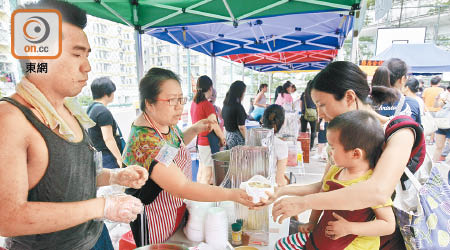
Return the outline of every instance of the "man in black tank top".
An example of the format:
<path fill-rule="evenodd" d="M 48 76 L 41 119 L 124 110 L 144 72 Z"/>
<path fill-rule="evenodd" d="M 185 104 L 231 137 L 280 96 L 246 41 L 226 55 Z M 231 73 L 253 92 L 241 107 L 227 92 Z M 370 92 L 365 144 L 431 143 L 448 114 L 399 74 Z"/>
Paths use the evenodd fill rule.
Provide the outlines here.
<path fill-rule="evenodd" d="M 98 240 L 101 234 L 105 234 L 103 221 L 94 219 L 105 219 L 127 223 L 135 219 L 142 208 L 141 201 L 131 196 L 112 196 L 96 198 L 96 187 L 105 185 L 116 184 L 136 188 L 141 188 L 148 178 L 148 173 L 144 168 L 137 166 L 130 166 L 115 172 L 96 167 L 94 150 L 83 127 L 90 122 L 86 114 L 71 106 L 64 98 L 78 95 L 86 84 L 90 67 L 87 57 L 90 51 L 90 47 L 83 29 L 86 24 L 86 13 L 73 5 L 55 0 L 43 0 L 22 7 L 26 9 L 57 9 L 62 15 L 62 43 L 61 54 L 55 59 L 33 59 L 21 60 L 23 70 L 27 69 L 27 63 L 47 63 L 47 73 L 25 72 L 25 76 L 17 86 L 17 92 L 10 97 L 1 99 L 0 104 L 0 174 L 0 235 L 8 237 L 7 242 L 10 250 L 19 249 L 99 249 Z M 41 26 L 33 24 L 37 22 L 35 16 L 36 21 L 24 25 L 35 25 L 33 31 L 39 33 Z"/>

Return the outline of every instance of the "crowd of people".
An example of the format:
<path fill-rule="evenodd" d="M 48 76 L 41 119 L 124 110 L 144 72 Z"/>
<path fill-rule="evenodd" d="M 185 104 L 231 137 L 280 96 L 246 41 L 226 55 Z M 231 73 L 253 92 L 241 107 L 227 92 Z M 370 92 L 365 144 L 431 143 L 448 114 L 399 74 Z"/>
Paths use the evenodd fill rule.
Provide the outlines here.
<path fill-rule="evenodd" d="M 137 246 L 166 242 L 182 223 L 186 210 L 184 199 L 199 201 L 233 201 L 254 209 L 273 204 L 273 218 L 279 222 L 308 210 L 312 210 L 308 223 L 302 226 L 298 233 L 278 241 L 274 249 L 398 249 L 406 249 L 393 213 L 391 196 L 397 184 L 404 182 L 401 178 L 406 165 L 414 174 L 422 165 L 426 144 L 422 124 L 426 112 L 438 118 L 441 110 L 450 110 L 450 87 L 443 89 L 438 86 L 441 79 L 437 76 L 431 80 L 431 87 L 424 89 L 419 80 L 409 76 L 407 64 L 399 59 L 391 59 L 378 68 L 370 85 L 365 74 L 355 63 L 341 61 L 332 62 L 311 80 L 297 102 L 291 97 L 297 88 L 290 80 L 278 87 L 272 105 L 266 96 L 268 86 L 262 83 L 253 101 L 254 109 L 248 116 L 242 104 L 248 86 L 242 81 L 235 81 L 229 87 L 221 109 L 215 105 L 216 94 L 211 78 L 205 75 L 197 78 L 196 93 L 190 107 L 192 126 L 181 132 L 177 125 L 187 100 L 182 91 L 180 80 L 173 71 L 152 67 L 139 82 L 140 112 L 132 124 L 130 134 L 125 142 L 116 121 L 107 107 L 114 100 L 115 84 L 107 77 L 95 79 L 90 86 L 94 101 L 85 112 L 73 97 L 78 95 L 88 81 L 90 44 L 83 30 L 87 23 L 86 13 L 70 3 L 54 0 L 43 0 L 20 7 L 26 9 L 56 9 L 62 14 L 62 55 L 56 59 L 48 60 L 48 74 L 26 73 L 18 85 L 16 93 L 0 101 L 0 135 L 3 139 L 0 149 L 0 200 L 0 235 L 7 236 L 7 249 L 113 249 L 108 231 L 102 220 L 129 223 Z M 245 124 L 249 117 L 261 122 L 262 127 L 272 129 L 277 134 L 285 122 L 285 112 L 300 111 L 300 132 L 310 131 L 312 149 L 318 132 L 318 156 L 327 159 L 323 180 L 309 185 L 289 185 L 285 175 L 288 153 L 287 143 L 275 136 L 275 158 L 272 174 L 278 187 L 268 200 L 255 204 L 245 190 L 224 188 L 212 185 L 213 153 L 245 144 L 247 130 Z M 441 127 L 427 141 L 436 144 L 434 161 L 447 157 L 450 128 Z M 191 157 L 186 145 L 195 140 L 200 164 L 196 182 L 192 181 Z M 125 194 L 96 196 L 97 186 L 119 185 L 127 187 Z"/>

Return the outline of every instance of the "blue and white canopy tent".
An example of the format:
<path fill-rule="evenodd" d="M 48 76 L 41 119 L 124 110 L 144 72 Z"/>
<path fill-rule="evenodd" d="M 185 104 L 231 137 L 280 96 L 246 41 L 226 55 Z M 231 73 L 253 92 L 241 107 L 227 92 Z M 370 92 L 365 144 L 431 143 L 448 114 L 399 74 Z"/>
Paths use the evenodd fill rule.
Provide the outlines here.
<path fill-rule="evenodd" d="M 242 21 L 238 24 L 231 22 L 205 23 L 201 24 L 164 27 L 149 29 L 146 33 L 159 39 L 191 49 L 212 56 L 222 56 L 249 53 L 270 53 L 292 51 L 323 50 L 328 49 L 339 49 L 342 45 L 348 33 L 352 27 L 353 16 L 349 15 L 350 12 L 336 11 L 334 12 L 321 12 L 283 15 L 260 18 L 250 18 Z"/>

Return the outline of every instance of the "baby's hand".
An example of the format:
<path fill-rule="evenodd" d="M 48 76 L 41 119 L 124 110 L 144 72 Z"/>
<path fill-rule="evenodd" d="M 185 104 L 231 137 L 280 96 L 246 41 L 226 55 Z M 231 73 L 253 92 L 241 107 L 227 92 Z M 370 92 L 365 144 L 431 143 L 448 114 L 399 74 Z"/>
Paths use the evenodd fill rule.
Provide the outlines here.
<path fill-rule="evenodd" d="M 333 212 L 333 217 L 338 220 L 333 221 L 329 221 L 327 226 L 325 230 L 325 235 L 329 238 L 333 240 L 336 240 L 349 234 L 351 234 L 350 225 L 348 221 L 341 216 Z"/>
<path fill-rule="evenodd" d="M 303 233 L 308 233 L 312 232 L 316 225 L 317 224 L 313 223 L 309 222 L 309 223 L 302 224 L 298 226 L 298 232 Z"/>

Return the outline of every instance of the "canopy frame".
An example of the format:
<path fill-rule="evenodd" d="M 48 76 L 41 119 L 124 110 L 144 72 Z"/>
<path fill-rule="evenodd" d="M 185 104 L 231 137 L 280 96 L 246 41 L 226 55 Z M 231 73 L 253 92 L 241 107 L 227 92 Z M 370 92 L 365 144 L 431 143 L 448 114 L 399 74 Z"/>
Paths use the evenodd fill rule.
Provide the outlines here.
<path fill-rule="evenodd" d="M 127 20 L 127 18 L 111 7 L 109 3 L 123 3 L 126 1 L 120 0 L 67 0 L 70 2 L 83 4 L 84 3 L 96 3 L 113 16 L 119 19 L 115 20 L 104 13 L 97 16 L 118 22 L 122 22 L 127 25 L 135 29 L 135 36 L 137 77 L 138 83 L 143 74 L 142 45 L 141 36 L 146 32 L 151 31 L 153 26 L 186 13 L 197 16 L 218 19 L 211 22 L 230 22 L 235 27 L 242 24 L 243 20 L 249 18 L 264 18 L 255 16 L 265 11 L 290 2 L 300 2 L 308 4 L 327 7 L 331 9 L 322 8 L 323 11 L 329 11 L 335 9 L 352 12 L 354 10 L 359 8 L 360 1 L 348 2 L 344 4 L 329 2 L 321 0 L 283 0 L 272 2 L 246 13 L 234 14 L 230 4 L 231 0 L 221 0 L 224 6 L 228 15 L 223 15 L 215 13 L 209 13 L 197 9 L 216 0 L 205 0 L 194 3 L 184 8 L 169 5 L 169 4 L 156 3 L 151 0 L 129 0 L 132 6 L 131 20 Z M 238 48 L 246 48 L 251 50 L 255 53 L 274 52 L 282 51 L 300 45 L 308 45 L 317 46 L 326 49 L 335 49 L 335 47 L 322 44 L 316 40 L 326 37 L 333 37 L 333 34 L 322 34 L 316 33 L 320 37 L 296 41 L 291 45 L 282 48 L 274 49 L 270 43 L 282 38 L 278 36 L 267 37 L 261 26 L 257 27 L 250 26 L 251 33 L 252 31 L 257 39 L 255 29 L 259 30 L 264 37 L 260 42 L 265 44 L 267 48 L 256 48 L 251 46 L 253 42 L 240 40 L 245 44 L 241 45 L 232 44 L 225 41 L 220 41 L 220 43 L 229 45 L 232 47 L 218 53 L 211 53 L 207 52 L 207 54 L 213 57 L 229 53 Z M 138 7 L 143 4 L 152 6 L 174 12 L 161 17 L 146 24 L 142 23 L 139 14 Z M 183 46 L 189 49 L 201 46 L 206 52 L 205 44 L 214 40 L 214 36 L 206 40 L 200 41 L 191 35 L 189 31 L 185 28 L 183 36 L 188 36 L 196 42 L 190 46 Z M 183 44 L 179 39 L 168 30 L 167 35 L 179 45 Z M 345 38 L 345 33 L 343 37 L 337 34 L 339 40 Z M 294 14 L 289 11 L 280 15 L 290 14 Z M 351 24 L 347 21 L 347 31 Z M 345 22 L 345 20 L 341 20 L 342 26 Z M 307 31 L 307 28 L 303 27 L 303 31 Z M 89 8 L 87 4 L 85 8 Z M 310 33 L 314 33 L 311 29 Z"/>

